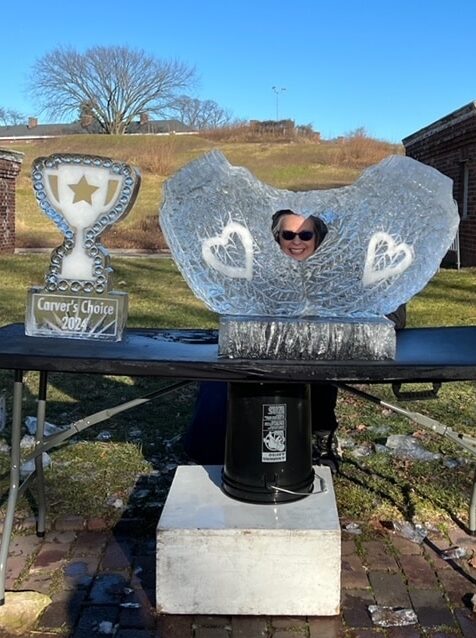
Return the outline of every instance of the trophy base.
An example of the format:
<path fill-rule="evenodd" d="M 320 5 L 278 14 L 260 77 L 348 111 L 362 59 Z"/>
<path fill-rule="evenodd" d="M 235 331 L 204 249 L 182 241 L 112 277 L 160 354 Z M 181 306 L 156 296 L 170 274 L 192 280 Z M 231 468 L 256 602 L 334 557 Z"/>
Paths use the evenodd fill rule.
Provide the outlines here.
<path fill-rule="evenodd" d="M 65 338 L 89 340 L 120 341 L 126 324 L 128 307 L 128 294 L 123 292 L 111 292 L 104 294 L 59 294 L 47 292 L 40 288 L 33 288 L 28 291 L 25 327 L 25 332 L 27 336 Z"/>
<path fill-rule="evenodd" d="M 396 337 L 393 323 L 384 317 L 370 318 L 356 318 L 340 317 L 330 318 L 308 317 L 302 318 L 221 316 L 219 331 L 219 356 L 231 358 L 256 359 L 305 360 L 383 360 L 395 358 Z"/>

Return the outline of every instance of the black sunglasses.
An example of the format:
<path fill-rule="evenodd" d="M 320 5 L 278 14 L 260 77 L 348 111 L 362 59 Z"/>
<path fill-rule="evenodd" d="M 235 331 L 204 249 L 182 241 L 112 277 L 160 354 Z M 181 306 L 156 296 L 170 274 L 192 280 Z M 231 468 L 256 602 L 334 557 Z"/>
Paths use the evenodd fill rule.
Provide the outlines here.
<path fill-rule="evenodd" d="M 315 234 L 313 231 L 307 231 L 295 232 L 287 230 L 281 231 L 281 236 L 284 240 L 289 241 L 293 240 L 297 235 L 301 241 L 309 241 L 314 238 Z"/>

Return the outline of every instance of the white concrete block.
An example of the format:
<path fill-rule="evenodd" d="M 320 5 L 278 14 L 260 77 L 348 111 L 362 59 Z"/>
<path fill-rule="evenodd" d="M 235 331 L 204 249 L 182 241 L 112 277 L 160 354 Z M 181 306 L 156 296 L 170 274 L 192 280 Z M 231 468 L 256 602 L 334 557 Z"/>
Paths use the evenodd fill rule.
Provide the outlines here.
<path fill-rule="evenodd" d="M 264 615 L 338 615 L 340 603 L 341 536 L 331 473 L 327 467 L 315 467 L 316 473 L 324 479 L 326 490 L 291 503 L 271 504 L 244 503 L 231 498 L 221 490 L 221 466 L 179 466 L 157 527 L 157 607 L 160 612 L 174 614 Z M 316 478 L 315 491 L 321 488 Z"/>

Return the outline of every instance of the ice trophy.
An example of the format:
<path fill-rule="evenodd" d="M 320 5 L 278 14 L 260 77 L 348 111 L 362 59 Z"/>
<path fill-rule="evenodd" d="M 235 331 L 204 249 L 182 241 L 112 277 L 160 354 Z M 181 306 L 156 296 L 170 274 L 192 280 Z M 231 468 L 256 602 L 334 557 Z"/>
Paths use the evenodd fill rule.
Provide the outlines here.
<path fill-rule="evenodd" d="M 396 340 L 394 326 L 385 316 L 420 291 L 435 273 L 456 234 L 459 218 L 452 194 L 452 180 L 430 167 L 405 156 L 391 156 L 366 170 L 353 185 L 331 190 L 296 192 L 276 189 L 259 181 L 245 168 L 231 166 L 222 153 L 213 151 L 184 167 L 166 183 L 160 222 L 173 256 L 183 276 L 198 298 L 220 315 L 219 353 L 226 357 L 282 359 L 388 359 L 394 357 Z M 306 261 L 297 261 L 283 252 L 271 233 L 272 214 L 287 208 L 305 217 L 316 216 L 325 222 L 328 232 L 316 251 Z"/>
<path fill-rule="evenodd" d="M 36 198 L 42 210 L 57 226 L 64 235 L 64 242 L 52 252 L 50 265 L 46 275 L 44 288 L 34 287 L 28 292 L 25 328 L 26 335 L 34 336 L 120 341 L 127 319 L 128 297 L 126 292 L 111 291 L 111 270 L 109 254 L 99 241 L 102 233 L 111 225 L 124 217 L 131 209 L 140 186 L 140 174 L 136 169 L 124 163 L 103 157 L 69 154 L 56 154 L 36 159 L 33 164 L 32 180 Z"/>

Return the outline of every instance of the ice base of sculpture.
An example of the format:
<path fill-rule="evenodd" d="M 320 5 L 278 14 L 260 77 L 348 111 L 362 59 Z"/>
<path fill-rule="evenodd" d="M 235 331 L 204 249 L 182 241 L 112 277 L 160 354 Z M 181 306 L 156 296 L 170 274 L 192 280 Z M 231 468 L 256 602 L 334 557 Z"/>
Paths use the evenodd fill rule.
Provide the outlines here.
<path fill-rule="evenodd" d="M 111 341 L 120 341 L 125 327 L 128 313 L 128 293 L 112 291 L 108 293 L 99 295 L 89 294 L 64 294 L 50 293 L 39 287 L 30 289 L 28 293 L 25 328 L 25 332 L 28 336 L 66 338 Z"/>
<path fill-rule="evenodd" d="M 219 356 L 231 358 L 254 359 L 321 360 L 383 360 L 395 358 L 396 340 L 394 324 L 384 317 L 370 318 L 356 318 L 340 317 L 331 319 L 315 317 L 299 318 L 275 317 L 251 317 L 221 316 L 219 331 Z"/>

